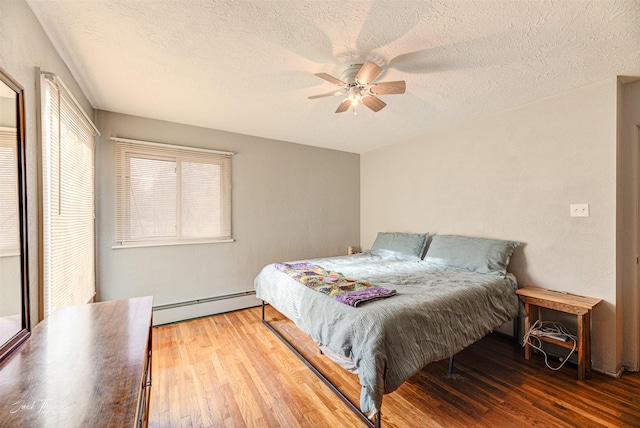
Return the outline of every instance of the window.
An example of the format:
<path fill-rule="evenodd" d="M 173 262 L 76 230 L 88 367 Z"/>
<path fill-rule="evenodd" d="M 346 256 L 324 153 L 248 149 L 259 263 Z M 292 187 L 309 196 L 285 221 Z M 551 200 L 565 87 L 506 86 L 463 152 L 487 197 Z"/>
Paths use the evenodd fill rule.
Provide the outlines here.
<path fill-rule="evenodd" d="M 42 154 L 42 213 L 43 307 L 45 317 L 59 307 L 90 302 L 95 294 L 94 179 L 94 158 L 95 136 L 100 134 L 58 77 L 50 73 L 43 72 L 41 82 Z"/>
<path fill-rule="evenodd" d="M 231 242 L 231 153 L 146 142 L 117 138 L 112 138 L 116 143 L 116 177 L 117 181 L 116 240 L 119 246 L 160 245 L 206 242 Z"/>
<path fill-rule="evenodd" d="M 0 200 L 8 202 L 0 204 L 0 257 L 5 256 L 20 256 L 19 212 L 18 189 L 18 175 L 17 142 L 16 128 L 12 128 L 0 127 Z"/>

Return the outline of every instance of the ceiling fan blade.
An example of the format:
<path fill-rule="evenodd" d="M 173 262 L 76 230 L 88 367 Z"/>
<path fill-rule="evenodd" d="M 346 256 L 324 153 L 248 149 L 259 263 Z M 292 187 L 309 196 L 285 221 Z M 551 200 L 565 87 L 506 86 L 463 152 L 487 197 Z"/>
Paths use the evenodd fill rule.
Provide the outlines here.
<path fill-rule="evenodd" d="M 386 106 L 387 105 L 383 101 L 376 97 L 372 95 L 370 96 L 366 96 L 362 99 L 362 103 L 369 108 L 375 112 L 377 112 Z"/>
<path fill-rule="evenodd" d="M 394 81 L 392 82 L 383 82 L 375 84 L 370 87 L 370 92 L 376 95 L 403 94 L 406 91 L 406 81 Z"/>
<path fill-rule="evenodd" d="M 367 85 L 371 83 L 383 70 L 375 64 L 367 61 L 362 66 L 358 72 L 356 76 L 355 81 L 360 85 Z"/>
<path fill-rule="evenodd" d="M 345 94 L 345 90 L 343 89 L 339 89 L 341 90 L 334 91 L 327 93 L 317 95 L 309 96 L 308 99 L 314 99 L 326 97 L 342 95 Z"/>
<path fill-rule="evenodd" d="M 340 86 L 344 86 L 347 84 L 346 83 L 332 76 L 325 73 L 316 73 L 315 76 L 334 84 Z"/>
<path fill-rule="evenodd" d="M 349 108 L 351 104 L 351 100 L 347 99 L 343 100 L 340 104 L 335 112 L 336 113 L 340 113 L 345 112 Z"/>

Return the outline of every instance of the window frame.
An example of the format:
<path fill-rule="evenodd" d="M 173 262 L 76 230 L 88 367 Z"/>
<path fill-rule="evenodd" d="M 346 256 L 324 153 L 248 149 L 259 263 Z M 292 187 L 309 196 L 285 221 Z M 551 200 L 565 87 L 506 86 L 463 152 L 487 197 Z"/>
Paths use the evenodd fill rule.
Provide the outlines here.
<path fill-rule="evenodd" d="M 116 183 L 115 214 L 115 242 L 112 249 L 216 243 L 226 243 L 235 241 L 232 236 L 231 219 L 232 193 L 231 185 L 232 157 L 235 153 L 223 151 L 128 139 L 116 137 L 110 137 L 111 141 L 115 142 Z M 130 193 L 131 189 L 130 176 L 131 158 L 176 162 L 175 236 L 131 237 L 130 225 L 131 217 Z M 181 215 L 182 207 L 182 166 L 183 162 L 211 164 L 219 165 L 221 169 L 220 180 L 221 204 L 221 232 L 228 230 L 228 234 L 222 233 L 218 236 L 185 237 L 182 232 L 183 227 Z M 218 156 L 218 160 L 205 158 L 211 155 Z"/>

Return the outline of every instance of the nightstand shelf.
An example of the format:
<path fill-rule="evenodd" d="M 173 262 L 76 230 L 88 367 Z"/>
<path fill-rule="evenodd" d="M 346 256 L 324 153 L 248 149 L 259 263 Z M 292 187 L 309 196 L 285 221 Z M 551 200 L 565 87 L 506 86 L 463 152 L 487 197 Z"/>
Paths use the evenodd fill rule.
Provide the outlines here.
<path fill-rule="evenodd" d="M 576 347 L 578 362 L 578 380 L 584 379 L 586 372 L 591 371 L 591 349 L 590 334 L 591 310 L 600 303 L 600 299 L 555 291 L 533 286 L 526 286 L 516 291 L 520 298 L 524 302 L 526 311 L 528 315 L 524 324 L 525 332 L 529 331 L 532 324 L 539 319 L 539 309 L 533 313 L 534 308 L 545 308 L 576 315 L 578 322 L 578 330 Z M 572 350 L 574 344 L 572 339 L 564 341 L 544 336 L 536 336 L 541 340 Z M 526 342 L 525 347 L 525 359 L 530 359 L 531 351 L 531 346 Z"/>
<path fill-rule="evenodd" d="M 540 335 L 542 336 L 537 336 L 537 338 L 545 342 L 551 343 L 568 349 L 570 350 L 574 348 L 574 343 L 573 339 L 570 339 L 570 338 L 565 341 L 560 340 L 550 337 Z"/>

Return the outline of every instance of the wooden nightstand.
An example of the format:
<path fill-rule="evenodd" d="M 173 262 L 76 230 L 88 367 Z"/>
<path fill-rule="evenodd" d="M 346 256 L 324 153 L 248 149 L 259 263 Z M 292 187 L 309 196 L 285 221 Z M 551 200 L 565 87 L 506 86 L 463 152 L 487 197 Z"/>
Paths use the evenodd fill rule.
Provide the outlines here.
<path fill-rule="evenodd" d="M 591 311 L 602 299 L 582 296 L 550 290 L 533 286 L 526 286 L 515 291 L 524 303 L 528 316 L 525 320 L 524 331 L 529 331 L 530 327 L 539 317 L 539 309 L 532 315 L 532 307 L 546 308 L 570 314 L 576 315 L 578 322 L 577 342 L 576 346 L 578 362 L 578 380 L 584 379 L 586 372 L 591 371 L 591 353 L 590 330 Z M 540 339 L 569 349 L 573 349 L 573 342 L 570 338 L 567 342 L 544 336 L 536 336 Z M 531 353 L 531 348 L 528 342 L 525 346 L 525 359 L 529 360 Z"/>

